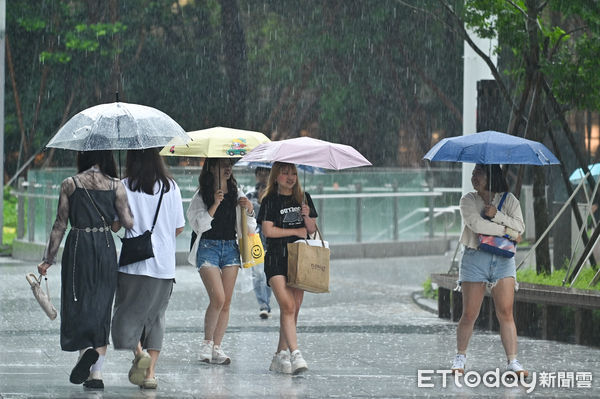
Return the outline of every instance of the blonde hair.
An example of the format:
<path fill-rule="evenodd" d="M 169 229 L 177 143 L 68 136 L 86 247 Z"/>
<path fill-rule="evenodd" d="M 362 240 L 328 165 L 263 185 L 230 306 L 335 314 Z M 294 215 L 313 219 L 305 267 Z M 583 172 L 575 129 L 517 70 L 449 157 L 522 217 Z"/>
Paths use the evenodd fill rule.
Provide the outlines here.
<path fill-rule="evenodd" d="M 271 194 L 277 194 L 278 190 L 277 179 L 281 172 L 285 170 L 290 170 L 297 173 L 297 169 L 295 164 L 279 162 L 275 162 L 272 166 L 269 176 L 266 188 L 262 197 L 261 201 L 267 196 Z M 301 188 L 299 179 L 297 179 L 296 183 L 292 188 L 292 195 L 295 200 L 301 205 L 303 201 L 303 192 Z"/>

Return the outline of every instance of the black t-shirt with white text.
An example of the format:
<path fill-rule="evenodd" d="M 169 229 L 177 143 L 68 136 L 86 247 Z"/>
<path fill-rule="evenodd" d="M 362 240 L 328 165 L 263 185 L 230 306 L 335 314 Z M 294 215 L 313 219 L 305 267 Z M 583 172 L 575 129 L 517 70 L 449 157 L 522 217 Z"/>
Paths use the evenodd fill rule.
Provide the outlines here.
<path fill-rule="evenodd" d="M 301 205 L 294 199 L 292 195 L 281 195 L 276 193 L 266 196 L 262 201 L 260 211 L 257 218 L 257 223 L 262 224 L 263 221 L 272 221 L 275 227 L 287 229 L 293 229 L 305 227 L 304 221 L 301 215 Z M 267 251 L 273 253 L 282 253 L 287 244 L 306 237 L 302 237 L 290 236 L 291 237 L 271 238 L 267 238 Z M 305 192 L 306 202 L 310 209 L 309 217 L 314 218 L 318 216 L 312 200 L 309 194 Z"/>

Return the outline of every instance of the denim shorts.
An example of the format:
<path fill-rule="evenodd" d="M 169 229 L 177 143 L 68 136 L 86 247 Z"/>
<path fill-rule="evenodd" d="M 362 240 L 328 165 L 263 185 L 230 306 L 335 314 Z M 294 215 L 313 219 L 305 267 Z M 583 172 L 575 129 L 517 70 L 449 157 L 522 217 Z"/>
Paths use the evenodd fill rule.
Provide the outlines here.
<path fill-rule="evenodd" d="M 459 284 L 463 282 L 484 282 L 492 286 L 499 280 L 508 277 L 512 277 L 516 280 L 516 267 L 514 257 L 508 258 L 496 255 L 483 251 L 470 248 L 465 248 L 461 262 L 459 274 Z"/>
<path fill-rule="evenodd" d="M 199 270 L 202 267 L 218 267 L 222 269 L 229 266 L 237 266 L 241 265 L 239 248 L 237 240 L 219 240 L 201 239 L 198 246 L 196 265 Z"/>

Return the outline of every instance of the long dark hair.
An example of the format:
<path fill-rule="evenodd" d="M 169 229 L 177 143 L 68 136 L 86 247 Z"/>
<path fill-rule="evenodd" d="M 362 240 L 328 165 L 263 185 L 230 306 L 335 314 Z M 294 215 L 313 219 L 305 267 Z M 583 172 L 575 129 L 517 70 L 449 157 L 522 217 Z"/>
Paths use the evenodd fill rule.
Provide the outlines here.
<path fill-rule="evenodd" d="M 167 171 L 163 160 L 159 153 L 160 148 L 151 148 L 140 150 L 128 150 L 126 162 L 126 176 L 128 179 L 128 186 L 131 191 L 141 191 L 150 195 L 154 195 L 154 186 L 157 181 L 161 181 L 167 193 L 170 189 L 170 182 L 172 178 Z"/>
<path fill-rule="evenodd" d="M 215 177 L 211 171 L 212 166 L 219 167 L 220 158 L 206 158 L 203 165 L 201 173 L 199 177 L 199 191 L 206 206 L 208 209 L 214 202 L 214 191 Z M 238 189 L 237 188 L 237 183 L 232 171 L 231 175 L 227 182 L 228 192 L 233 194 L 237 198 Z"/>
<path fill-rule="evenodd" d="M 488 165 L 482 164 L 476 164 L 480 167 L 485 171 L 487 180 L 487 188 L 491 188 L 491 192 L 498 193 L 510 191 L 509 190 L 508 184 L 505 178 L 499 165 L 497 164 Z"/>
<path fill-rule="evenodd" d="M 108 150 L 100 150 L 98 151 L 81 151 L 77 153 L 77 165 L 78 173 L 84 172 L 96 164 L 102 173 L 111 177 L 116 178 L 117 176 L 116 166 L 112 151 Z"/>

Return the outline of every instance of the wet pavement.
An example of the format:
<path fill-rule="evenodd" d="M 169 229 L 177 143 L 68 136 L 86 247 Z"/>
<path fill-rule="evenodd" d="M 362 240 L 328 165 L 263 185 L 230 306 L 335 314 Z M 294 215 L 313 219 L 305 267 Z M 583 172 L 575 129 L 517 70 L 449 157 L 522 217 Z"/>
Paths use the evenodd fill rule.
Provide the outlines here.
<path fill-rule="evenodd" d="M 477 383 L 476 377 L 500 367 L 499 376 L 504 372 L 505 357 L 497 334 L 476 331 L 470 345 L 467 366 L 471 379 L 456 381 L 433 371 L 449 369 L 454 352 L 456 324 L 439 318 L 427 308 L 435 302 L 418 299 L 415 293 L 430 273 L 448 271 L 452 252 L 446 256 L 436 256 L 351 260 L 332 260 L 330 294 L 306 294 L 298 322 L 299 344 L 310 370 L 299 376 L 280 375 L 267 371 L 277 344 L 278 330 L 278 311 L 276 302 L 272 298 L 273 316 L 266 320 L 260 319 L 254 294 L 237 292 L 233 300 L 229 327 L 222 348 L 233 358 L 230 366 L 217 366 L 200 363 L 196 358 L 202 335 L 203 315 L 208 299 L 197 272 L 190 266 L 178 266 L 177 280 L 167 314 L 167 331 L 157 370 L 159 385 L 157 390 L 143 390 L 129 383 L 127 377 L 132 357 L 128 352 L 109 350 L 103 372 L 105 387 L 104 391 L 87 391 L 81 386 L 68 383 L 68 376 L 76 358 L 76 353 L 60 351 L 59 342 L 59 319 L 50 322 L 34 300 L 24 276 L 35 269 L 36 264 L 0 257 L 0 398 L 209 398 L 270 397 L 300 398 L 311 397 L 503 397 L 600 397 L 598 365 L 600 349 L 519 337 L 520 361 L 537 376 L 525 385 L 515 386 Z M 59 304 L 60 284 L 59 267 L 50 268 L 49 281 L 53 303 Z"/>

